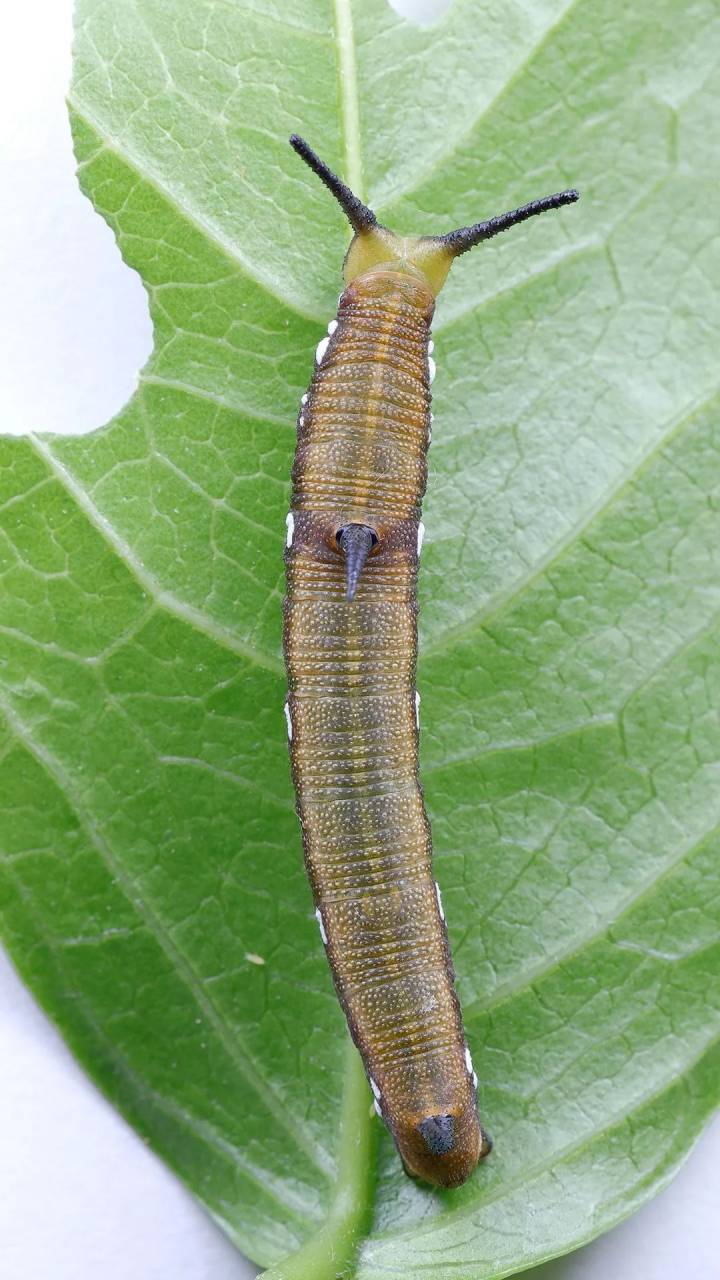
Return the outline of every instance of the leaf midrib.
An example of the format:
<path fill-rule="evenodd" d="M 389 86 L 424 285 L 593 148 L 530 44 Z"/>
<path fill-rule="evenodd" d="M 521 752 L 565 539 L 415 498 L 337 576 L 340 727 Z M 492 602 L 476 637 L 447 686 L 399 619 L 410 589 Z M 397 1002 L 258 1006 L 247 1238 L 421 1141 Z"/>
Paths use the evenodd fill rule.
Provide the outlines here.
<path fill-rule="evenodd" d="M 337 67 L 342 126 L 343 147 L 345 158 L 345 181 L 360 199 L 365 199 L 363 173 L 356 55 L 351 0 L 333 0 L 338 54 Z"/>

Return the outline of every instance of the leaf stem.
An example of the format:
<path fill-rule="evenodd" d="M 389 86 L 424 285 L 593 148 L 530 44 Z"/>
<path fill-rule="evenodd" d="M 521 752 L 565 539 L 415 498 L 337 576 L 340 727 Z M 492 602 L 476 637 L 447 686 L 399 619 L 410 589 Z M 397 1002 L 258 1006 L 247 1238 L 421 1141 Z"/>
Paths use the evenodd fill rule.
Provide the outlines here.
<path fill-rule="evenodd" d="M 368 1228 L 371 1215 L 375 1177 L 375 1154 L 378 1126 L 371 1112 L 371 1098 L 360 1056 L 348 1037 L 339 1147 L 339 1168 L 335 1195 L 325 1222 L 319 1229 L 297 1252 L 262 1274 L 259 1280 L 334 1280 L 340 1276 L 348 1276 L 361 1237 Z"/>

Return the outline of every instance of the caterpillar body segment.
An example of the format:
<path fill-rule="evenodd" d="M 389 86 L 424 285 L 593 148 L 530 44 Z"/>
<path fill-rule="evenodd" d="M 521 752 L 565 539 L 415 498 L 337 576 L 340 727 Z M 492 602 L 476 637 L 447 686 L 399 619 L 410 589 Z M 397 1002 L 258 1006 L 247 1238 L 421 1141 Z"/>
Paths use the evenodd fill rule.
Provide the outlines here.
<path fill-rule="evenodd" d="M 383 226 L 300 138 L 290 142 L 338 199 L 356 232 L 344 263 L 345 283 L 336 318 L 316 351 L 316 368 L 300 409 L 285 557 L 284 647 L 288 679 L 288 739 L 307 870 L 312 885 L 321 937 L 349 1028 L 363 1058 L 377 1110 L 392 1133 L 407 1172 L 441 1186 L 463 1183 L 491 1148 L 476 1111 L 477 1081 L 463 1031 L 441 898 L 431 869 L 431 837 L 418 775 L 419 699 L 416 687 L 418 563 L 422 539 L 421 504 L 426 485 L 432 375 L 430 328 L 437 296 L 455 255 L 529 214 L 529 208 L 440 237 L 401 238 Z M 575 192 L 536 202 L 534 212 L 569 202 Z"/>

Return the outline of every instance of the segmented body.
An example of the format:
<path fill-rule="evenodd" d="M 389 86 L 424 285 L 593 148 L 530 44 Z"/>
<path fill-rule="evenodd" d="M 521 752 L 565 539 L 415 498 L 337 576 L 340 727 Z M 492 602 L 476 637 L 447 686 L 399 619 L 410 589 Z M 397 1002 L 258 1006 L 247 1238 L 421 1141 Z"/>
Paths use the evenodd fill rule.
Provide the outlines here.
<path fill-rule="evenodd" d="M 284 638 L 289 690 L 286 709 L 292 766 L 307 867 L 336 988 L 369 1076 L 377 1108 L 387 1122 L 409 1170 L 449 1186 L 464 1180 L 477 1162 L 483 1139 L 476 1111 L 474 1076 L 464 1037 L 440 896 L 432 875 L 430 831 L 418 778 L 417 615 L 416 585 L 431 414 L 429 334 L 435 299 L 424 281 L 408 271 L 370 270 L 356 277 L 341 296 L 336 324 L 318 349 L 318 364 L 300 410 L 286 553 L 287 585 Z M 353 600 L 346 599 L 346 567 L 336 539 L 340 529 L 357 522 L 378 535 Z M 451 1142 L 425 1128 L 429 1119 L 452 1120 Z"/>

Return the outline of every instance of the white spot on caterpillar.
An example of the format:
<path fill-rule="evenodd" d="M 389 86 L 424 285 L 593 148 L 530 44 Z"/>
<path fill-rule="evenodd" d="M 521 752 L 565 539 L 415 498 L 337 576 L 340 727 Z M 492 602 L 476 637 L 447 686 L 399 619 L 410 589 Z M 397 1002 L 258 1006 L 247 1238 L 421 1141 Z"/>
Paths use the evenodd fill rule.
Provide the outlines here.
<path fill-rule="evenodd" d="M 374 1098 L 373 1104 L 375 1112 L 379 1118 L 383 1119 L 381 1108 L 378 1101 Z"/>
<path fill-rule="evenodd" d="M 468 1047 L 466 1045 L 465 1050 L 465 1061 L 468 1073 L 471 1077 L 474 1073 L 472 1060 L 470 1052 Z"/>
<path fill-rule="evenodd" d="M 288 740 L 292 742 L 293 734 L 292 722 L 288 702 L 284 703 L 284 710 L 287 726 L 287 732 Z"/>
<path fill-rule="evenodd" d="M 370 1075 L 369 1079 L 369 1083 L 375 1099 L 379 1101 L 381 1097 L 381 1092 L 374 1079 Z"/>
<path fill-rule="evenodd" d="M 434 342 L 432 339 L 428 341 L 427 352 L 429 357 L 433 353 L 434 349 Z"/>
<path fill-rule="evenodd" d="M 298 421 L 298 426 L 302 428 L 304 424 L 304 414 L 300 413 Z"/>
<path fill-rule="evenodd" d="M 326 946 L 328 941 L 321 912 L 318 907 L 315 912 L 316 919 L 318 923 L 322 942 Z"/>
<path fill-rule="evenodd" d="M 328 335 L 332 335 L 338 327 L 338 320 L 332 320 L 328 325 L 327 329 Z"/>
<path fill-rule="evenodd" d="M 420 555 L 425 533 L 425 527 L 423 522 L 421 521 L 418 526 L 417 535 L 417 555 Z"/>
<path fill-rule="evenodd" d="M 419 731 L 420 725 L 420 715 L 419 711 L 421 698 L 419 693 L 416 689 L 415 698 L 415 710 L 416 726 Z"/>
<path fill-rule="evenodd" d="M 430 356 L 428 356 L 428 372 L 429 382 L 432 383 L 435 377 L 436 373 L 436 363 L 434 359 Z"/>
<path fill-rule="evenodd" d="M 444 922 L 445 916 L 443 908 L 442 901 L 441 893 L 439 885 L 437 881 L 435 881 L 435 885 L 436 895 L 440 917 Z"/>
<path fill-rule="evenodd" d="M 478 1083 L 478 1079 L 477 1074 L 473 1071 L 472 1076 L 472 1080 L 473 1086 L 477 1091 Z"/>
<path fill-rule="evenodd" d="M 286 525 L 287 529 L 286 542 L 286 547 L 290 548 L 292 545 L 294 534 L 294 517 L 292 512 L 289 512 L 286 517 Z"/>
<path fill-rule="evenodd" d="M 255 953 L 245 953 L 245 959 L 254 965 L 259 966 L 264 966 L 266 962 L 263 957 Z"/>
<path fill-rule="evenodd" d="M 307 403 L 308 399 L 308 393 L 304 393 L 302 397 L 301 398 L 301 405 L 305 405 Z"/>
<path fill-rule="evenodd" d="M 327 350 L 330 339 L 326 336 L 318 343 L 315 354 L 315 360 L 318 365 L 321 363 Z"/>

